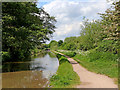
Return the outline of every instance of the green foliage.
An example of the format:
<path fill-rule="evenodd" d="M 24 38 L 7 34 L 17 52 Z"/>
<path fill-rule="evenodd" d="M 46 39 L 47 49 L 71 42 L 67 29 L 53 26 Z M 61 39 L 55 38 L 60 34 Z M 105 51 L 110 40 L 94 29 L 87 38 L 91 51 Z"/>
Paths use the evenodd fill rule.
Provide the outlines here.
<path fill-rule="evenodd" d="M 109 52 L 101 52 L 95 51 L 90 53 L 89 53 L 87 57 L 90 62 L 97 60 L 101 60 L 104 61 L 102 60 L 107 61 L 110 62 L 108 61 L 113 61 L 117 62 L 118 56 L 117 54 L 115 55 Z"/>
<path fill-rule="evenodd" d="M 96 21 L 90 22 L 88 20 L 84 20 L 83 23 L 85 25 L 81 26 L 81 30 L 80 35 L 79 37 L 69 37 L 65 38 L 64 42 L 61 47 L 63 48 L 61 49 L 68 50 L 74 50 L 78 49 L 86 51 L 87 50 L 89 50 L 94 48 L 99 44 L 97 43 L 103 40 L 103 35 L 101 34 L 100 36 L 100 33 L 103 28 L 101 26 L 101 22 L 100 21 Z"/>
<path fill-rule="evenodd" d="M 60 65 L 55 76 L 54 74 L 50 80 L 50 85 L 55 88 L 70 88 L 74 86 L 75 85 L 79 84 L 80 83 L 79 76 L 73 71 L 73 67 L 72 66 L 67 59 L 68 58 L 66 58 L 63 56 L 59 55 L 60 56 L 62 57 L 59 57 Z M 58 56 L 58 54 L 56 55 Z"/>
<path fill-rule="evenodd" d="M 45 50 L 49 48 L 49 45 L 47 44 L 40 44 L 42 45 L 38 45 L 34 48 L 36 48 L 40 50 Z"/>
<path fill-rule="evenodd" d="M 62 55 L 61 55 L 57 53 L 56 54 L 57 58 L 60 59 Z"/>
<path fill-rule="evenodd" d="M 2 62 L 7 61 L 9 61 L 11 57 L 10 56 L 9 52 L 4 52 L 3 50 L 2 54 L 2 58 L 3 58 Z"/>
<path fill-rule="evenodd" d="M 62 44 L 64 42 L 62 41 L 64 40 L 59 40 L 58 43 L 59 48 Z"/>
<path fill-rule="evenodd" d="M 65 38 L 64 42 L 61 47 L 61 48 L 65 50 L 74 50 L 78 47 L 77 46 L 75 39 L 76 41 L 76 37 L 69 37 Z"/>
<path fill-rule="evenodd" d="M 41 45 L 43 43 L 47 41 L 45 40 L 49 40 L 49 36 L 53 34 L 55 26 L 54 27 L 54 22 L 56 22 L 55 18 L 50 16 L 49 14 L 42 9 L 37 7 L 36 3 L 30 2 L 3 2 L 2 5 L 2 50 L 6 52 L 10 51 L 9 52 L 11 60 L 23 60 L 28 57 L 30 56 L 31 52 L 37 45 Z M 5 60 L 4 57 L 3 59 Z"/>
<path fill-rule="evenodd" d="M 48 52 L 49 56 L 52 58 L 56 58 L 56 55 L 54 53 Z"/>
<path fill-rule="evenodd" d="M 50 49 L 53 50 L 57 50 L 58 48 L 58 42 L 54 40 L 52 40 L 49 45 Z"/>
<path fill-rule="evenodd" d="M 112 8 L 107 9 L 104 14 L 100 14 L 102 18 L 103 23 L 102 27 L 103 27 L 105 32 L 102 33 L 106 34 L 107 37 L 104 39 L 109 40 L 113 40 L 118 41 L 119 40 L 120 32 L 119 34 L 120 27 L 119 23 L 120 19 L 119 13 L 120 15 L 119 11 L 120 13 L 120 1 L 119 0 L 116 2 L 114 2 L 112 6 L 110 7 Z"/>
<path fill-rule="evenodd" d="M 66 63 L 64 62 L 69 62 L 66 57 L 62 56 L 59 58 L 59 64 Z"/>
<path fill-rule="evenodd" d="M 69 51 L 67 52 L 61 52 L 64 54 L 70 57 L 74 57 L 76 54 L 76 52 Z"/>
<path fill-rule="evenodd" d="M 97 49 L 97 51 L 101 51 L 108 52 L 108 51 L 113 53 L 116 54 L 118 53 L 117 50 L 118 52 L 117 47 L 118 47 L 116 41 L 110 40 L 105 40 L 103 41 L 99 44 L 99 45 Z"/>

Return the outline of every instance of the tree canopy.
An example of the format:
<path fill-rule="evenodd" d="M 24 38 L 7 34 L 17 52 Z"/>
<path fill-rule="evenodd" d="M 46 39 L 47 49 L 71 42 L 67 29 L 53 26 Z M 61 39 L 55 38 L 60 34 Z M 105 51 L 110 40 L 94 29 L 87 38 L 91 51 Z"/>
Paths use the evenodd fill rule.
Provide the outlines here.
<path fill-rule="evenodd" d="M 3 25 L 2 34 L 3 32 L 2 39 L 2 44 L 3 50 L 4 52 L 8 52 L 9 55 L 11 60 L 19 59 L 21 60 L 29 56 L 31 52 L 32 48 L 33 50 L 35 46 L 40 45 L 43 43 L 45 43 L 51 37 L 55 30 L 55 21 L 56 23 L 55 17 L 50 16 L 47 12 L 44 11 L 44 9 L 40 8 L 37 7 L 36 3 L 30 2 L 6 2 L 2 3 L 2 27 Z"/>

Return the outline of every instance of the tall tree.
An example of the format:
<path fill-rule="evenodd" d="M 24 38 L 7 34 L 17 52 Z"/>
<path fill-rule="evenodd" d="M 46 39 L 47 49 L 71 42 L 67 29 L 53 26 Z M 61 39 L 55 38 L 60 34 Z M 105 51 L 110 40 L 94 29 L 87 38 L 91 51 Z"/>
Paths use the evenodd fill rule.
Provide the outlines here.
<path fill-rule="evenodd" d="M 3 31 L 2 41 L 3 51 L 9 52 L 10 56 L 11 56 L 11 60 L 19 59 L 21 60 L 29 56 L 31 52 L 32 48 L 33 50 L 35 46 L 36 46 L 46 42 L 46 40 L 49 40 L 49 37 L 53 34 L 55 26 L 56 25 L 54 25 L 56 21 L 54 17 L 51 16 L 46 12 L 42 9 L 37 7 L 36 3 L 28 2 L 6 2 L 2 3 L 2 12 L 3 10 L 2 17 L 3 15 L 2 20 L 3 20 L 2 22 L 3 28 L 2 33 Z"/>
<path fill-rule="evenodd" d="M 120 18 L 120 1 L 116 2 L 114 2 L 113 5 L 115 6 L 110 7 L 112 8 L 107 9 L 105 13 L 103 14 L 101 14 L 101 16 L 103 19 L 102 18 L 103 24 L 103 28 L 105 29 L 104 32 L 107 36 L 105 39 L 110 40 L 118 40 L 119 39 L 120 31 L 120 22 L 119 24 Z"/>
<path fill-rule="evenodd" d="M 120 49 L 119 41 L 120 43 L 120 38 L 119 40 L 120 36 L 120 1 L 119 0 L 116 2 L 114 2 L 112 7 L 106 10 L 107 11 L 103 14 L 101 14 L 103 25 L 102 26 L 104 29 L 103 35 L 104 33 L 106 35 L 106 39 L 105 37 L 104 40 L 108 40 L 112 42 L 114 45 L 113 47 L 112 45 L 113 50 L 114 48 L 117 54 L 119 47 Z"/>

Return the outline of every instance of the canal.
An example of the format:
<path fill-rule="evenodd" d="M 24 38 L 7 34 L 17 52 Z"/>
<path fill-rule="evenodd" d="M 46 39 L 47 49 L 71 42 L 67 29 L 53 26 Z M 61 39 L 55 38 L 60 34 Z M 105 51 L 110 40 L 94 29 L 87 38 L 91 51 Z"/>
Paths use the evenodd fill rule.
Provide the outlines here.
<path fill-rule="evenodd" d="M 33 58 L 28 61 L 22 62 L 7 62 L 2 65 L 3 66 L 2 69 L 2 88 L 43 88 L 48 87 L 49 83 L 49 79 L 55 74 L 58 68 L 59 64 L 59 62 L 57 58 L 54 53 L 50 52 L 46 52 L 41 54 L 36 57 L 31 57 Z"/>

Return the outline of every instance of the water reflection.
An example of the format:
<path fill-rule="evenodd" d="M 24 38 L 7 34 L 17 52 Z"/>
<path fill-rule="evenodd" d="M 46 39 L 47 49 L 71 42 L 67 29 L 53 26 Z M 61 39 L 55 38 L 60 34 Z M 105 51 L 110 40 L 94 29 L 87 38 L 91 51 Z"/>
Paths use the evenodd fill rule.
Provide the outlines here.
<path fill-rule="evenodd" d="M 36 71 L 22 71 L 18 72 L 4 73 L 2 75 L 2 80 L 3 78 L 2 83 L 2 88 L 39 88 L 46 87 L 48 83 L 48 80 L 46 78 L 42 78 L 42 72 Z"/>
<path fill-rule="evenodd" d="M 59 63 L 57 59 L 55 58 L 57 57 L 50 57 L 50 54 L 46 54 L 44 57 L 40 58 L 35 58 L 32 62 L 31 60 L 30 70 L 35 70 L 40 71 L 41 69 L 43 73 L 42 74 L 43 77 L 49 79 L 54 73 L 55 75 L 55 71 L 56 72 L 59 65 Z"/>
<path fill-rule="evenodd" d="M 3 67 L 2 68 L 2 72 L 12 72 L 19 71 L 30 70 L 30 62 L 15 62 L 17 63 L 14 62 L 12 63 L 4 63 L 6 64 L 2 65 Z"/>
<path fill-rule="evenodd" d="M 48 81 L 53 74 L 55 74 L 58 68 L 59 64 L 58 60 L 53 53 L 49 52 L 50 53 L 46 53 L 38 56 L 31 59 L 31 61 L 27 62 L 19 62 L 9 63 L 5 63 L 3 66 L 3 71 L 6 73 L 2 73 L 2 82 L 3 80 L 2 84 L 3 88 L 37 88 L 46 87 L 48 83 Z"/>

